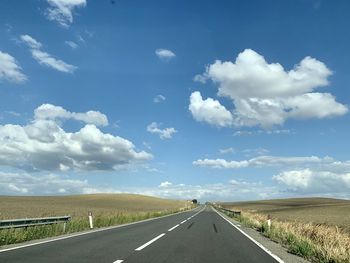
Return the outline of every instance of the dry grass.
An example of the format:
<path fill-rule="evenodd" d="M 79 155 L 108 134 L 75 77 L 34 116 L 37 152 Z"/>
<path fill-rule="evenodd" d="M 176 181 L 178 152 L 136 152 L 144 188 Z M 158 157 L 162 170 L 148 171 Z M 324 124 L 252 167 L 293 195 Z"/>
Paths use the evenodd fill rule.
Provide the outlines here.
<path fill-rule="evenodd" d="M 292 199 L 282 199 L 258 201 L 227 203 L 222 203 L 223 206 L 227 208 L 233 208 L 267 215 L 268 213 L 271 217 L 280 221 L 311 223 L 333 226 L 336 226 L 349 232 L 350 234 L 350 201 L 346 200 L 326 198 L 294 198 Z"/>
<path fill-rule="evenodd" d="M 88 211 L 92 211 L 95 216 L 104 215 L 104 216 L 117 214 L 118 213 L 129 213 L 154 212 L 168 210 L 170 211 L 177 210 L 186 206 L 186 201 L 170 200 L 146 196 L 129 194 L 92 194 L 89 195 L 55 196 L 35 196 L 31 197 L 11 196 L 0 196 L 0 219 L 5 219 L 48 216 L 55 216 L 70 215 L 74 218 L 81 217 L 87 217 Z"/>
<path fill-rule="evenodd" d="M 242 216 L 237 218 L 245 225 L 256 229 L 260 231 L 266 236 L 277 242 L 281 243 L 288 248 L 290 252 L 301 256 L 313 262 L 337 262 L 341 263 L 350 262 L 350 238 L 348 224 L 349 217 L 350 201 L 333 199 L 317 198 L 307 198 L 302 199 L 288 199 L 261 201 L 254 202 L 226 203 L 225 208 L 229 207 L 234 210 L 242 210 Z M 268 214 L 272 215 L 272 226 L 268 229 L 267 222 Z"/>
<path fill-rule="evenodd" d="M 94 227 L 104 227 L 133 222 L 145 219 L 157 217 L 181 211 L 192 208 L 187 201 L 169 200 L 146 196 L 127 194 L 95 194 L 93 195 L 59 196 L 33 197 L 0 196 L 0 219 L 28 218 L 37 217 L 71 215 L 72 219 L 67 225 L 65 233 L 72 233 L 89 229 L 88 218 L 88 211 L 93 211 Z M 0 230 L 0 246 L 32 240 L 47 237 L 55 236 L 63 234 L 63 224 L 54 224 L 42 226 L 24 228 Z"/>

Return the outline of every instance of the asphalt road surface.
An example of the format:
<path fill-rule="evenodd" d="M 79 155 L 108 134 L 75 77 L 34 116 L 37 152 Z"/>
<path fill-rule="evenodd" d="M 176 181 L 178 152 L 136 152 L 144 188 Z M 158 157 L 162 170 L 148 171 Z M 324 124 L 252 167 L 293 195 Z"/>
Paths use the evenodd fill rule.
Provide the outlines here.
<path fill-rule="evenodd" d="M 20 262 L 32 263 L 45 262 L 72 262 L 131 263 L 148 262 L 153 263 L 168 262 L 173 263 L 238 262 L 247 263 L 251 262 L 268 263 L 275 263 L 279 261 L 239 231 L 209 206 L 202 206 L 194 210 L 153 220 L 73 237 L 12 250 L 0 251 L 0 263 L 9 262 L 13 263 Z"/>

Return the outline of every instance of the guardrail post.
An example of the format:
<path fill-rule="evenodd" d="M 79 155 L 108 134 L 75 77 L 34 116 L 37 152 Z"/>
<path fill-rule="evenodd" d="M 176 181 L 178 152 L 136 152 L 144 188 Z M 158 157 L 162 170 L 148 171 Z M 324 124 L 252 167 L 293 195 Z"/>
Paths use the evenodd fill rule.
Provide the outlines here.
<path fill-rule="evenodd" d="M 68 223 L 64 222 L 63 225 L 63 233 L 65 233 L 66 229 L 66 224 Z"/>
<path fill-rule="evenodd" d="M 92 213 L 90 210 L 88 214 L 89 216 L 89 223 L 90 229 L 93 229 L 93 220 Z"/>

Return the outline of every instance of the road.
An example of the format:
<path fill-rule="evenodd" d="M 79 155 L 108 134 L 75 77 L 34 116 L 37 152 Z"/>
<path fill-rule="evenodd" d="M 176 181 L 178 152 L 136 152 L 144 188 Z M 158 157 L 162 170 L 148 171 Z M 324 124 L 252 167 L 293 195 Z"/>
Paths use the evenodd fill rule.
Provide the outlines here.
<path fill-rule="evenodd" d="M 279 262 L 233 226 L 209 206 L 202 206 L 194 210 L 144 222 L 87 234 L 12 250 L 0 251 L 0 263 L 9 262 L 13 263 L 20 262 L 32 263 L 45 262 L 83 262 L 130 263 L 149 262 L 156 263 L 165 262 L 184 263 L 189 262 L 193 263 L 216 262 L 245 262 L 274 263 Z"/>

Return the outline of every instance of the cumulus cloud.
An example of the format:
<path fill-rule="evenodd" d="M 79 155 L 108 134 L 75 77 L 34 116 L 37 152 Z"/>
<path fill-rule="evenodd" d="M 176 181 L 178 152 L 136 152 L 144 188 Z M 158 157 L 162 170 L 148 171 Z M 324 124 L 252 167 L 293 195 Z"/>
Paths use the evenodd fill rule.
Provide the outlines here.
<path fill-rule="evenodd" d="M 21 83 L 27 80 L 27 79 L 26 75 L 22 73 L 22 70 L 18 63 L 14 57 L 7 53 L 3 52 L 0 51 L 0 81 L 5 80 L 16 83 Z"/>
<path fill-rule="evenodd" d="M 166 49 L 157 49 L 155 52 L 155 53 L 158 57 L 159 58 L 163 61 L 168 61 L 176 57 L 175 53 L 173 51 Z"/>
<path fill-rule="evenodd" d="M 57 22 L 60 25 L 65 28 L 68 28 L 73 22 L 73 10 L 79 7 L 85 7 L 88 1 L 84 0 L 47 0 L 49 6 L 46 10 L 45 15 L 48 20 Z"/>
<path fill-rule="evenodd" d="M 154 103 L 158 103 L 162 102 L 166 100 L 166 97 L 160 94 L 156 96 L 155 96 L 153 100 Z"/>
<path fill-rule="evenodd" d="M 233 120 L 232 115 L 223 105 L 221 105 L 219 101 L 210 98 L 203 100 L 202 96 L 201 96 L 200 92 L 196 91 L 191 94 L 190 98 L 190 102 L 189 109 L 194 119 L 200 122 L 206 122 L 212 125 L 223 127 L 231 125 Z"/>
<path fill-rule="evenodd" d="M 160 129 L 159 126 L 159 124 L 155 122 L 153 122 L 147 126 L 147 131 L 153 134 L 157 134 L 159 135 L 161 139 L 171 139 L 174 133 L 178 132 L 177 131 L 176 129 L 171 127 L 171 128 Z"/>
<path fill-rule="evenodd" d="M 98 111 L 89 111 L 85 113 L 70 112 L 66 110 L 62 107 L 49 104 L 43 104 L 34 110 L 34 116 L 37 120 L 41 119 L 45 120 L 68 119 L 72 119 L 82 121 L 89 124 L 94 124 L 98 126 L 104 126 L 108 125 L 108 121 L 107 116 Z"/>
<path fill-rule="evenodd" d="M 288 191 L 292 192 L 296 192 L 306 194 L 325 194 L 325 193 L 338 195 L 343 194 L 349 196 L 350 188 L 350 173 L 346 172 L 338 173 L 330 171 L 315 171 L 311 169 L 304 169 L 300 170 L 295 170 L 285 171 L 273 177 L 274 180 L 287 187 Z"/>
<path fill-rule="evenodd" d="M 295 65 L 293 69 L 287 71 L 278 63 L 268 63 L 263 56 L 250 49 L 246 49 L 236 57 L 235 62 L 228 61 L 224 62 L 218 60 L 207 67 L 206 72 L 199 77 L 195 77 L 196 81 L 204 82 L 210 79 L 218 86 L 218 96 L 230 98 L 235 106 L 232 112 L 232 122 L 226 122 L 224 126 L 255 126 L 259 125 L 264 128 L 271 128 L 277 125 L 283 125 L 286 120 L 291 118 L 296 119 L 321 118 L 339 116 L 347 113 L 348 109 L 345 105 L 337 102 L 332 94 L 313 92 L 318 88 L 326 86 L 329 84 L 328 78 L 332 73 L 324 63 L 308 56 L 303 59 L 299 64 Z"/>
<path fill-rule="evenodd" d="M 21 39 L 30 49 L 33 58 L 41 65 L 43 65 L 65 73 L 73 73 L 77 68 L 76 66 L 72 65 L 69 64 L 59 59 L 54 58 L 51 54 L 48 53 L 41 50 L 42 46 L 42 44 L 30 36 L 28 35 L 21 35 Z"/>
<path fill-rule="evenodd" d="M 56 107 L 48 104 L 44 104 L 36 109 L 34 120 L 28 124 L 23 126 L 10 124 L 0 125 L 0 165 L 18 168 L 29 171 L 53 171 L 57 170 L 61 171 L 74 170 L 117 170 L 151 159 L 152 155 L 143 151 L 137 151 L 133 143 L 123 138 L 106 133 L 104 133 L 93 124 L 87 124 L 82 128 L 75 132 L 66 132 L 60 125 L 57 119 L 72 119 L 81 120 L 88 123 L 97 123 L 101 125 L 105 124 L 104 115 L 97 112 L 91 112 L 94 114 L 69 112 L 60 107 Z M 60 111 L 49 111 L 53 109 Z"/>
<path fill-rule="evenodd" d="M 80 46 L 78 44 L 72 41 L 65 41 L 65 44 L 71 48 L 74 49 L 78 48 Z"/>
<path fill-rule="evenodd" d="M 259 156 L 254 158 L 246 160 L 236 161 L 228 161 L 224 159 L 200 159 L 193 162 L 193 165 L 197 166 L 213 168 L 232 169 L 238 168 L 253 167 L 284 167 L 288 166 L 289 167 L 294 166 L 318 164 L 330 164 L 335 162 L 332 158 L 328 157 L 321 158 L 316 156 L 304 157 L 292 157 L 270 156 Z"/>

